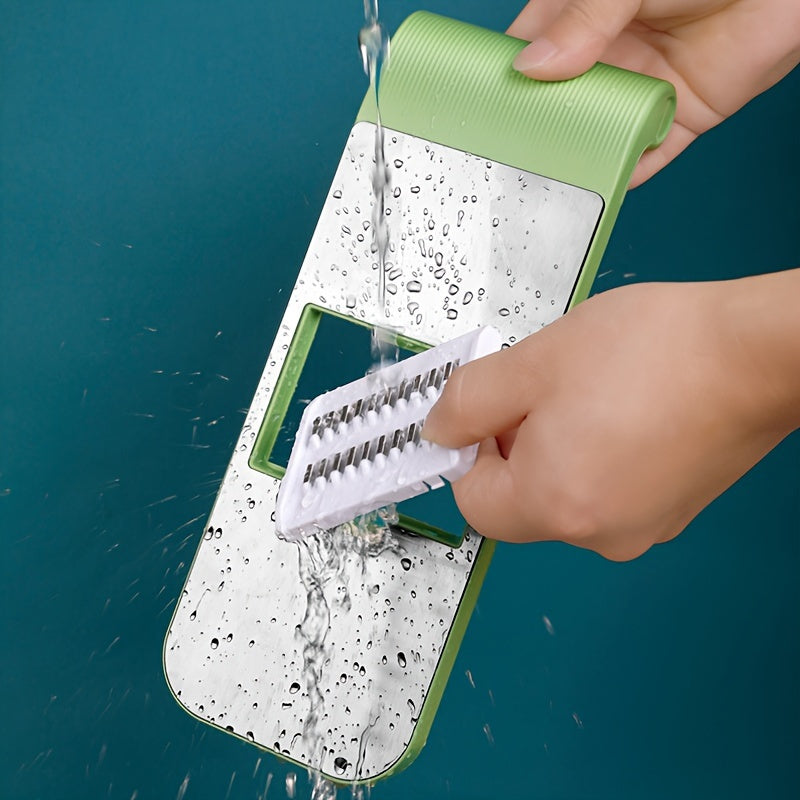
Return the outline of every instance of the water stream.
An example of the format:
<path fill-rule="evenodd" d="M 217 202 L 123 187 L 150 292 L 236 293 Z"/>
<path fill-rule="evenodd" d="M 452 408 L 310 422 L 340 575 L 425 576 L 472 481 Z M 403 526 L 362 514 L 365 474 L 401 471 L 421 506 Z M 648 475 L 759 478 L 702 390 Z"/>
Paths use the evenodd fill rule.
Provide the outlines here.
<path fill-rule="evenodd" d="M 378 18 L 378 0 L 364 0 L 365 25 L 360 29 L 358 38 L 364 71 L 369 79 L 371 91 L 374 93 L 377 112 L 374 147 L 374 164 L 372 176 L 372 186 L 374 198 L 372 218 L 373 250 L 376 254 L 378 267 L 378 301 L 382 311 L 385 304 L 385 279 L 386 260 L 389 244 L 389 235 L 387 219 L 385 212 L 386 192 L 389 185 L 389 173 L 385 158 L 384 135 L 378 98 L 382 68 L 388 61 L 390 50 L 390 41 L 388 33 Z"/>
<path fill-rule="evenodd" d="M 296 634 L 303 643 L 303 678 L 309 702 L 309 710 L 303 725 L 303 737 L 307 742 L 310 764 L 322 765 L 327 754 L 324 729 L 321 723 L 325 712 L 325 700 L 320 688 L 323 668 L 330 655 L 327 639 L 330 628 L 331 609 L 326 598 L 326 586 L 336 585 L 335 602 L 346 611 L 350 606 L 350 589 L 345 578 L 345 565 L 354 557 L 364 571 L 367 560 L 387 551 L 403 553 L 402 543 L 390 527 L 397 522 L 397 509 L 392 505 L 357 520 L 307 537 L 298 544 L 299 572 L 306 594 L 306 612 Z M 384 149 L 384 134 L 378 101 L 381 72 L 389 56 L 390 38 L 378 15 L 378 0 L 364 0 L 364 23 L 358 38 L 363 66 L 376 100 L 377 116 L 374 145 L 374 162 L 371 182 L 373 194 L 371 250 L 377 258 L 378 282 L 378 318 L 385 316 L 387 254 L 389 250 L 389 235 L 385 196 L 391 182 Z M 386 328 L 375 326 L 372 331 L 371 350 L 373 371 L 399 359 L 396 337 Z M 311 772 L 312 800 L 336 800 L 337 788 L 319 772 Z M 362 733 L 357 768 L 362 764 L 369 733 L 374 721 L 372 711 Z M 370 789 L 355 786 L 352 797 L 362 800 Z M 342 775 L 348 765 L 335 757 L 333 770 Z"/>
<path fill-rule="evenodd" d="M 345 571 L 348 561 L 355 559 L 363 575 L 368 560 L 388 551 L 400 555 L 405 552 L 399 537 L 390 527 L 397 522 L 397 512 L 392 506 L 328 530 L 320 530 L 298 542 L 300 577 L 306 592 L 306 610 L 304 618 L 296 632 L 303 645 L 303 675 L 309 702 L 309 710 L 304 722 L 303 732 L 312 764 L 323 764 L 327 751 L 322 721 L 325 711 L 325 699 L 319 688 L 324 667 L 330 656 L 331 646 L 327 639 L 330 628 L 331 607 L 326 597 L 326 589 L 336 605 L 346 611 L 350 608 L 351 598 Z M 313 800 L 333 800 L 336 796 L 336 787 L 317 772 L 311 774 Z M 380 711 L 374 710 L 364 724 L 357 767 L 362 763 L 369 730 L 374 723 L 373 716 Z M 344 759 L 334 758 L 334 771 L 343 775 L 348 765 Z"/>

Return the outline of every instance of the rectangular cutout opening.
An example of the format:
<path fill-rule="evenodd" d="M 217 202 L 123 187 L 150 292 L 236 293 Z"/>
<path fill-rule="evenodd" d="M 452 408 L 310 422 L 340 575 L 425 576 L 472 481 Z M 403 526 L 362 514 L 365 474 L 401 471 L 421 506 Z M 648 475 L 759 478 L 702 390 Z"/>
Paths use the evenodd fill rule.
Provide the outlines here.
<path fill-rule="evenodd" d="M 249 463 L 252 468 L 279 479 L 283 477 L 303 412 L 308 402 L 319 395 L 364 376 L 372 365 L 371 346 L 371 325 L 309 303 L 304 309 L 256 439 Z M 452 547 L 460 546 L 466 524 L 454 502 L 451 490 L 444 488 L 398 503 L 399 524 L 406 532 L 425 536 Z M 400 361 L 428 348 L 428 344 L 398 336 L 397 356 Z"/>

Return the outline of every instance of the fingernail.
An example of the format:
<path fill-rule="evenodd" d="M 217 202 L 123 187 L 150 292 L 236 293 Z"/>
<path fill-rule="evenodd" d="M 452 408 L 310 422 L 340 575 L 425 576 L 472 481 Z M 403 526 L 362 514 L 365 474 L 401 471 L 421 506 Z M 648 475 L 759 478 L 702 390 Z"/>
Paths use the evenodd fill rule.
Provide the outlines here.
<path fill-rule="evenodd" d="M 513 64 L 514 69 L 524 72 L 541 66 L 551 59 L 558 51 L 557 45 L 545 38 L 541 38 L 536 40 L 522 50 L 515 58 Z"/>

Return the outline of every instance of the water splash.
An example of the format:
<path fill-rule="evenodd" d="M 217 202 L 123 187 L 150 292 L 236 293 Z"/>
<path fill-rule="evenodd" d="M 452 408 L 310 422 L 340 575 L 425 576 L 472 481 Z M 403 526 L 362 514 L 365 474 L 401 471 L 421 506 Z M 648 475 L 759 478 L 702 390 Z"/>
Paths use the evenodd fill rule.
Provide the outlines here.
<path fill-rule="evenodd" d="M 371 331 L 371 351 L 372 365 L 368 373 L 369 374 L 376 372 L 391 364 L 396 363 L 399 359 L 399 347 L 396 333 L 389 329 L 377 326 L 374 326 Z"/>
<path fill-rule="evenodd" d="M 392 506 L 361 517 L 354 521 L 304 537 L 298 544 L 299 572 L 301 581 L 306 592 L 306 609 L 304 618 L 296 633 L 303 643 L 303 676 L 310 706 L 303 725 L 303 737 L 308 747 L 309 762 L 321 768 L 328 753 L 324 739 L 322 722 L 325 712 L 325 700 L 320 688 L 324 666 L 330 656 L 332 647 L 327 641 L 330 624 L 331 609 L 326 594 L 333 597 L 335 603 L 346 611 L 350 608 L 350 590 L 345 575 L 346 568 L 351 559 L 355 558 L 362 574 L 366 571 L 367 561 L 389 551 L 401 556 L 405 552 L 399 536 L 392 528 L 398 521 L 396 509 Z M 335 787 L 318 772 L 311 772 L 312 800 L 333 800 L 336 795 Z M 365 728 L 364 735 L 375 723 L 371 719 Z"/>

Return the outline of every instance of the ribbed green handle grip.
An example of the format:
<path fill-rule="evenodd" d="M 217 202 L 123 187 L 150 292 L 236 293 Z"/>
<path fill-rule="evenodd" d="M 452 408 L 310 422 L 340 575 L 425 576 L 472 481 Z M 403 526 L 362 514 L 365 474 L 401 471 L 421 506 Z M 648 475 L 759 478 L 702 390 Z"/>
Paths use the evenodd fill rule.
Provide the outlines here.
<path fill-rule="evenodd" d="M 387 127 L 597 192 L 606 205 L 588 256 L 575 299 L 580 299 L 588 290 L 622 201 L 634 167 L 643 151 L 660 143 L 669 129 L 675 109 L 675 89 L 668 83 L 600 63 L 574 80 L 552 83 L 530 80 L 512 69 L 513 59 L 526 43 L 515 38 L 425 12 L 410 15 L 393 37 L 391 57 L 380 81 L 381 122 Z M 357 119 L 376 122 L 375 97 L 368 92 Z"/>

